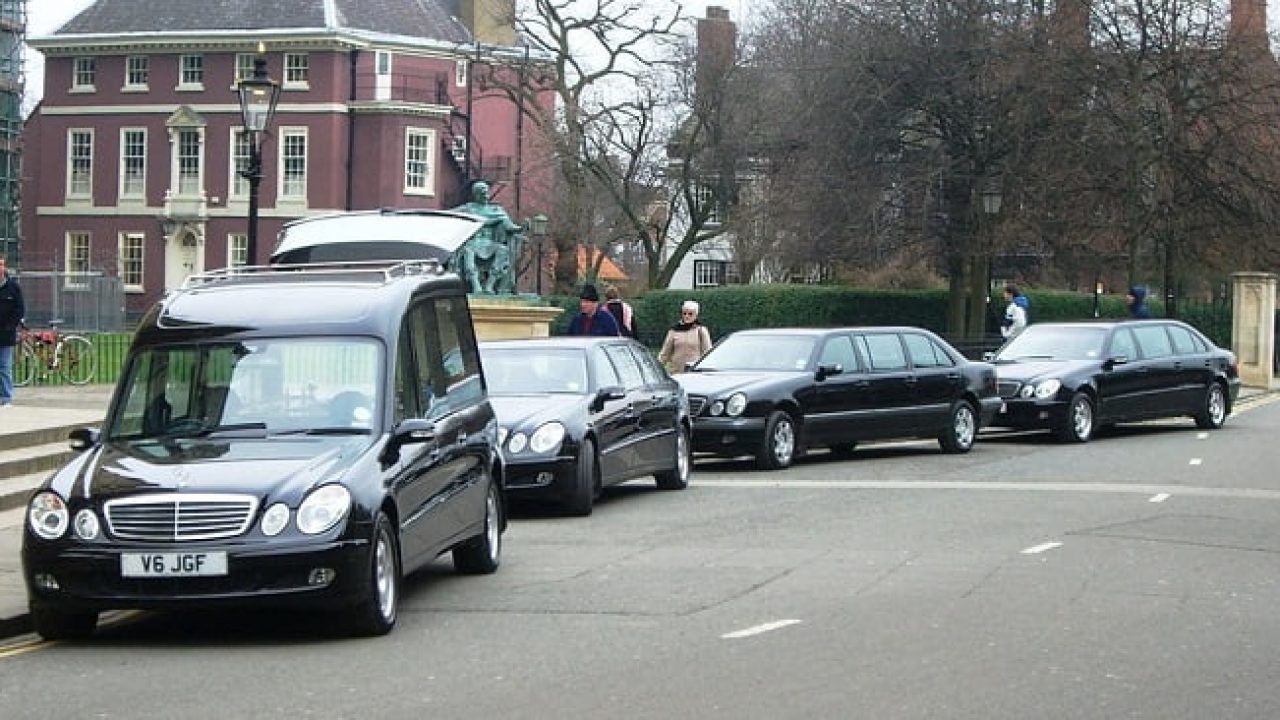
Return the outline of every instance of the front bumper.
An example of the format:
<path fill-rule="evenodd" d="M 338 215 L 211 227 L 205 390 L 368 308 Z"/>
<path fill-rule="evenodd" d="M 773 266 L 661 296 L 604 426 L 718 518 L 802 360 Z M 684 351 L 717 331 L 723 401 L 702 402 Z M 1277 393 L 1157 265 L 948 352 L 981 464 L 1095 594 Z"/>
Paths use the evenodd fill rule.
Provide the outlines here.
<path fill-rule="evenodd" d="M 1069 402 L 1057 399 L 1017 398 L 1006 398 L 1001 400 L 990 423 L 985 425 L 1018 429 L 1040 429 L 1051 428 L 1065 422 Z"/>
<path fill-rule="evenodd" d="M 370 540 L 342 538 L 332 540 L 261 543 L 219 543 L 149 544 L 46 542 L 27 537 L 22 552 L 23 572 L 31 605 L 69 610 L 170 609 L 250 604 L 340 607 L 354 603 L 366 596 Z M 172 553 L 227 552 L 227 575 L 208 577 L 135 578 L 122 576 L 122 553 Z M 326 582 L 312 582 L 313 570 L 330 569 L 335 574 Z M 37 574 L 51 575 L 57 581 L 58 589 L 49 589 L 36 581 Z"/>
<path fill-rule="evenodd" d="M 506 475 L 505 487 L 507 496 L 515 500 L 567 501 L 575 491 L 577 480 L 577 455 L 565 455 L 556 457 L 532 458 L 525 460 L 507 458 L 505 467 Z"/>
<path fill-rule="evenodd" d="M 692 444 L 695 452 L 732 456 L 755 453 L 763 441 L 765 431 L 766 419 L 759 417 L 694 417 Z"/>

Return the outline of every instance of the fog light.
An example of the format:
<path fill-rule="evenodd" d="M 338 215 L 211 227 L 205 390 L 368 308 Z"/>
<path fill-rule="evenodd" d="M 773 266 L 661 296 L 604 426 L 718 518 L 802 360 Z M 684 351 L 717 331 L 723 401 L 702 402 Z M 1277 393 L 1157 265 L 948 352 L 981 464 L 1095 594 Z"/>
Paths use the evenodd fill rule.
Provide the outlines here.
<path fill-rule="evenodd" d="M 36 573 L 33 577 L 34 585 L 39 589 L 49 591 L 56 591 L 60 590 L 60 586 L 57 580 L 52 574 L 42 573 Z"/>
<path fill-rule="evenodd" d="M 311 570 L 308 579 L 308 584 L 312 586 L 322 586 L 330 584 L 336 576 L 336 571 L 330 568 L 316 568 Z"/>
<path fill-rule="evenodd" d="M 549 485 L 554 479 L 554 473 L 544 471 L 538 473 L 535 479 L 535 485 L 542 486 Z"/>
<path fill-rule="evenodd" d="M 100 525 L 95 513 L 91 510 L 86 508 L 78 512 L 74 520 L 74 527 L 77 537 L 84 540 L 93 540 L 98 537 L 100 530 Z"/>
<path fill-rule="evenodd" d="M 721 445 L 731 445 L 735 443 L 736 439 L 735 435 L 731 434 L 726 434 L 721 437 Z"/>

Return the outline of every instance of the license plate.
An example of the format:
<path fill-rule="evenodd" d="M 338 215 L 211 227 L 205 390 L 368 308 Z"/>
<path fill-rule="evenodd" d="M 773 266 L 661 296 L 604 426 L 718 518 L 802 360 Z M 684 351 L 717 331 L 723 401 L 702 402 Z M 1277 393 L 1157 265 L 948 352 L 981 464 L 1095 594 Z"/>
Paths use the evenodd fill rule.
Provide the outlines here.
<path fill-rule="evenodd" d="M 134 578 L 159 578 L 223 576 L 227 575 L 227 556 L 225 552 L 188 552 L 184 553 L 121 553 L 121 577 Z"/>

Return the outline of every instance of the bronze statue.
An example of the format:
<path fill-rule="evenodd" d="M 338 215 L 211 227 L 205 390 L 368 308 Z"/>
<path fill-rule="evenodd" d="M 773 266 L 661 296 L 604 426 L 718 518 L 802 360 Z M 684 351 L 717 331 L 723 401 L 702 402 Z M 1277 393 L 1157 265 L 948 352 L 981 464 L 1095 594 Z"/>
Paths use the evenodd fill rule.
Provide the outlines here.
<path fill-rule="evenodd" d="M 473 294 L 514 294 L 516 289 L 515 264 L 519 257 L 523 239 L 524 228 L 511 220 L 504 208 L 489 201 L 489 185 L 481 180 L 471 185 L 471 201 L 452 209 L 477 216 L 485 220 L 484 226 L 457 251 L 453 264 Z"/>

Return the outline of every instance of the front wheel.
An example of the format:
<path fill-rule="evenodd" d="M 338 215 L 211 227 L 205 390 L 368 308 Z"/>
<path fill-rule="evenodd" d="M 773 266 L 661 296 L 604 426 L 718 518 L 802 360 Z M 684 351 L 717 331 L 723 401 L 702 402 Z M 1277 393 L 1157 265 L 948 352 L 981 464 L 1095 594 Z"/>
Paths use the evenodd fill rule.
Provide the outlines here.
<path fill-rule="evenodd" d="M 32 621 L 36 633 L 47 640 L 82 639 L 91 636 L 97 625 L 98 613 L 93 611 L 81 612 L 70 612 L 34 605 L 30 607 Z"/>
<path fill-rule="evenodd" d="M 1094 428 L 1094 407 L 1092 401 L 1088 395 L 1078 391 L 1071 398 L 1063 421 L 1054 428 L 1054 434 L 1062 442 L 1082 443 L 1087 442 L 1092 436 Z"/>
<path fill-rule="evenodd" d="M 401 579 L 398 544 L 390 522 L 386 515 L 379 512 L 375 520 L 373 538 L 363 580 L 366 595 L 356 606 L 350 620 L 353 634 L 364 636 L 386 635 L 394 626 L 397 618 Z"/>
<path fill-rule="evenodd" d="M 15 348 L 15 352 L 13 372 L 13 382 L 15 386 L 22 387 L 30 385 L 35 377 L 39 361 L 31 345 L 23 344 Z"/>
<path fill-rule="evenodd" d="M 585 438 L 580 446 L 572 492 L 564 507 L 566 513 L 576 516 L 587 516 L 592 513 L 594 501 L 598 486 L 598 467 L 594 442 L 589 438 Z"/>
<path fill-rule="evenodd" d="M 958 400 L 952 404 L 949 415 L 949 422 L 947 427 L 939 434 L 938 439 L 943 451 L 949 453 L 966 453 L 971 449 L 974 443 L 978 429 L 977 413 L 969 402 L 962 400 Z"/>
<path fill-rule="evenodd" d="M 685 427 L 679 426 L 676 432 L 676 444 L 673 469 L 655 474 L 655 478 L 658 489 L 663 490 L 682 490 L 688 486 L 692 464 L 688 431 Z"/>
<path fill-rule="evenodd" d="M 452 552 L 455 568 L 459 573 L 473 575 L 490 574 L 496 571 L 500 565 L 502 518 L 496 483 L 491 482 L 486 495 L 484 525 L 481 533 L 455 547 Z"/>
<path fill-rule="evenodd" d="M 797 439 L 796 426 L 791 416 L 783 411 L 775 410 L 769 416 L 766 422 L 764 435 L 756 455 L 757 468 L 764 470 L 772 470 L 786 468 L 793 462 L 796 451 Z"/>
<path fill-rule="evenodd" d="M 1197 427 L 1204 429 L 1219 429 L 1224 425 L 1227 417 L 1227 400 L 1226 393 L 1221 383 L 1213 382 L 1208 389 L 1200 410 L 1194 417 Z"/>
<path fill-rule="evenodd" d="M 94 378 L 96 367 L 96 356 L 91 342 L 86 338 L 79 336 L 68 336 L 63 339 L 59 363 L 63 374 L 72 385 L 84 385 Z"/>

